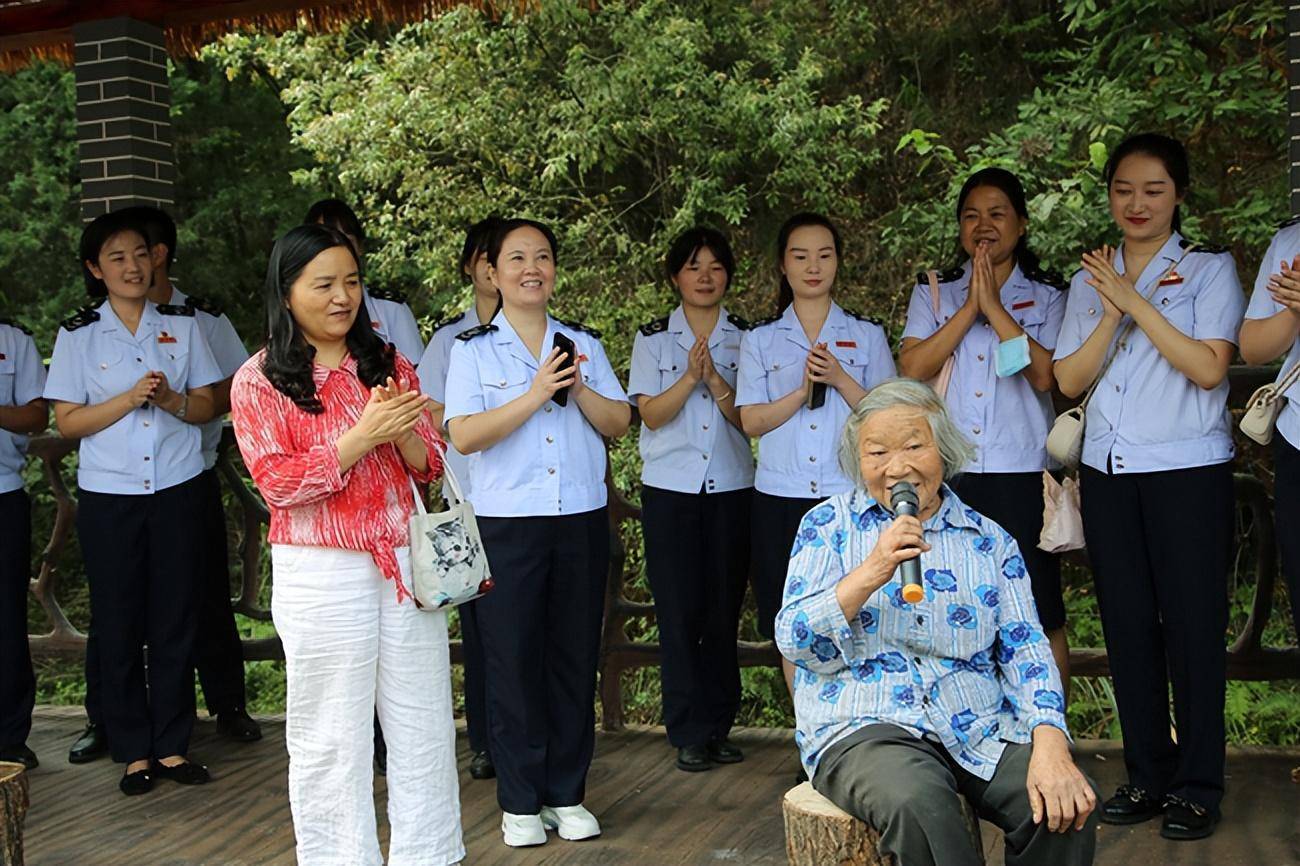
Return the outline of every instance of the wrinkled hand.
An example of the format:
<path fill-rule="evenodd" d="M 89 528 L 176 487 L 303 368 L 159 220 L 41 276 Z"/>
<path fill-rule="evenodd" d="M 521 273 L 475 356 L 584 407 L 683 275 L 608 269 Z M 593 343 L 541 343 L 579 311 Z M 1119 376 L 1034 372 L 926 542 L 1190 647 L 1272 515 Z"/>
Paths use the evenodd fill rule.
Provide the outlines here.
<path fill-rule="evenodd" d="M 843 382 L 846 375 L 840 362 L 829 349 L 826 343 L 818 343 L 808 354 L 806 362 L 806 376 L 809 381 L 824 383 L 832 387 L 839 387 Z"/>
<path fill-rule="evenodd" d="M 1084 253 L 1080 264 L 1091 276 L 1084 282 L 1096 290 L 1102 302 L 1104 313 L 1107 317 L 1118 318 L 1125 314 L 1130 314 L 1135 306 L 1143 300 L 1137 291 L 1133 282 L 1126 276 L 1119 273 L 1114 266 L 1116 248 L 1105 245 L 1098 249 Z"/>
<path fill-rule="evenodd" d="M 1027 791 L 1035 824 L 1046 820 L 1049 831 L 1062 833 L 1083 828 L 1089 815 L 1096 806 L 1096 795 L 1088 781 L 1073 762 L 1064 733 L 1054 728 L 1044 731 L 1049 726 L 1040 726 L 1034 730 L 1034 741 L 1026 779 Z"/>
<path fill-rule="evenodd" d="M 541 408 L 558 390 L 575 385 L 576 365 L 560 368 L 566 361 L 566 354 L 556 347 L 541 364 L 529 390 L 537 406 Z"/>
<path fill-rule="evenodd" d="M 1266 286 L 1271 297 L 1280 305 L 1290 310 L 1294 313 L 1300 314 L 1300 255 L 1297 255 L 1289 265 L 1285 260 L 1280 265 L 1280 272 L 1271 275 Z"/>
<path fill-rule="evenodd" d="M 868 588 L 871 592 L 889 582 L 898 566 L 903 562 L 917 557 L 932 548 L 923 540 L 923 528 L 919 518 L 909 515 L 897 517 L 880 535 L 873 550 L 869 553 L 866 562 L 869 584 Z"/>

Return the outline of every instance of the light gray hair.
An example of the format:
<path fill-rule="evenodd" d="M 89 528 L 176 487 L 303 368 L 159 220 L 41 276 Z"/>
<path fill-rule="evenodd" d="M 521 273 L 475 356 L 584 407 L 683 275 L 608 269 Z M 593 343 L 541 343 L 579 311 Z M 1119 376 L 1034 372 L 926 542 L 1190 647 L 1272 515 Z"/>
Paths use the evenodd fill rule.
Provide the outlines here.
<path fill-rule="evenodd" d="M 943 477 L 946 482 L 975 457 L 975 449 L 957 428 L 950 415 L 944 402 L 930 386 L 915 379 L 893 378 L 877 385 L 857 404 L 846 421 L 838 449 L 838 458 L 841 468 L 859 489 L 865 489 L 865 482 L 861 470 L 859 436 L 861 428 L 869 416 L 877 412 L 898 407 L 912 407 L 924 412 L 943 463 Z"/>

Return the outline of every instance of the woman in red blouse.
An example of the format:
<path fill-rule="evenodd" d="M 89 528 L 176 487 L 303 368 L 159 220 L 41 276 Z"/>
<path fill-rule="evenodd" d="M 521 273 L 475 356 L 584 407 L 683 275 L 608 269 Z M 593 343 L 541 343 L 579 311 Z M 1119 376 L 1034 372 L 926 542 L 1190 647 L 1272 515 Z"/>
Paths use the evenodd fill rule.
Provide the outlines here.
<path fill-rule="evenodd" d="M 382 864 L 373 803 L 372 708 L 376 706 L 388 739 L 388 812 L 391 829 L 389 866 L 440 866 L 463 859 L 456 771 L 445 614 L 417 609 L 410 592 L 408 520 L 413 508 L 412 480 L 427 484 L 441 474 L 441 442 L 433 426 L 412 365 L 373 333 L 362 298 L 359 266 L 347 238 L 333 229 L 311 224 L 292 229 L 274 245 L 266 280 L 269 344 L 238 371 L 231 386 L 232 420 L 245 464 L 269 506 L 273 576 L 272 614 L 286 653 L 289 789 L 299 864 Z"/>

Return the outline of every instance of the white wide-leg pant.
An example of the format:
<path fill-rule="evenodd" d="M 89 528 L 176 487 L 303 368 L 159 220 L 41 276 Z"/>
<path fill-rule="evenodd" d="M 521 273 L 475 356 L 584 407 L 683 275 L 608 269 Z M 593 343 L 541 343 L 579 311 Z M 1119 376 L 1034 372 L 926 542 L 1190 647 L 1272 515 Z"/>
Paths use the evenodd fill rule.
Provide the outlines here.
<path fill-rule="evenodd" d="M 394 584 L 384 579 L 369 554 L 332 548 L 272 545 L 273 619 L 284 646 L 287 666 L 286 742 L 289 755 L 289 792 L 299 866 L 382 866 L 373 795 L 373 712 L 377 706 L 388 749 L 387 784 L 390 830 L 388 866 L 445 866 L 463 859 L 447 632 L 445 614 L 418 610 L 411 600 L 398 604 Z M 403 578 L 409 583 L 409 550 L 397 550 Z"/>

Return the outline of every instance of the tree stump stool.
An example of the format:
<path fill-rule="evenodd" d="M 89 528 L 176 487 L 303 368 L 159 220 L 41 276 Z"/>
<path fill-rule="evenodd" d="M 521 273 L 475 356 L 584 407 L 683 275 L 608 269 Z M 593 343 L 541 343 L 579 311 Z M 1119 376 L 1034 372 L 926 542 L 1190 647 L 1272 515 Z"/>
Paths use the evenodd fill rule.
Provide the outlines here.
<path fill-rule="evenodd" d="M 783 801 L 783 813 L 789 866 L 893 866 L 893 858 L 879 850 L 880 834 L 875 828 L 845 812 L 814 789 L 810 782 L 805 782 L 787 792 Z M 978 821 L 968 803 L 963 799 L 963 817 L 976 849 L 983 853 Z"/>
<path fill-rule="evenodd" d="M 0 762 L 0 866 L 24 866 L 22 828 L 29 804 L 27 775 L 23 764 Z"/>

